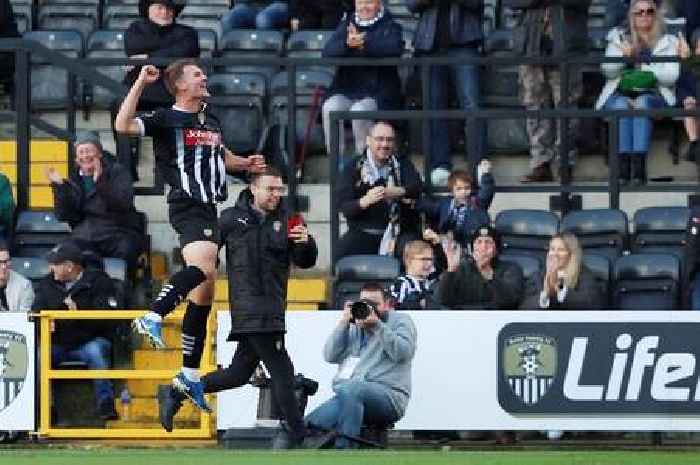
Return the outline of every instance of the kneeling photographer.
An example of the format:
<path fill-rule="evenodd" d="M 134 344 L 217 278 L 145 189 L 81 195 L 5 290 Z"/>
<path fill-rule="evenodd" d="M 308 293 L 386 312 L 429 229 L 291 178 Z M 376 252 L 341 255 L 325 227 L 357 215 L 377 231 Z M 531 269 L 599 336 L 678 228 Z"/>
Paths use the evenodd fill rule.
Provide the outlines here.
<path fill-rule="evenodd" d="M 347 437 L 359 437 L 363 424 L 388 426 L 403 417 L 411 394 L 411 368 L 416 346 L 416 328 L 410 316 L 406 313 L 394 311 L 387 300 L 385 292 L 378 283 L 367 283 L 362 288 L 359 301 L 346 303 L 338 324 L 327 340 L 324 347 L 324 357 L 327 362 L 339 365 L 333 381 L 334 396 L 317 408 L 306 417 L 309 427 L 336 431 L 341 434 L 335 440 L 335 448 L 348 448 L 356 444 Z"/>

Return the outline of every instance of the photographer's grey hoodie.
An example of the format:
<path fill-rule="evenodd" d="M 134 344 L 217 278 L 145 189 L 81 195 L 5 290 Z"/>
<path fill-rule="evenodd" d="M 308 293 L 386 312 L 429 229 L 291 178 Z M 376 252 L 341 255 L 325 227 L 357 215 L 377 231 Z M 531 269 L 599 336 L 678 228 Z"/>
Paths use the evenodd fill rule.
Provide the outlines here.
<path fill-rule="evenodd" d="M 359 380 L 377 384 L 385 388 L 395 408 L 399 418 L 404 415 L 411 393 L 411 367 L 416 347 L 417 333 L 414 323 L 408 314 L 391 310 L 386 313 L 386 321 L 380 320 L 372 330 L 362 330 L 353 324 L 339 324 L 330 335 L 324 347 L 324 357 L 327 362 L 340 365 L 349 357 L 354 356 L 361 358 L 349 379 L 340 379 L 336 376 L 333 381 L 333 388 L 336 392 L 337 387 L 350 380 Z M 366 340 L 363 345 L 363 332 Z"/>

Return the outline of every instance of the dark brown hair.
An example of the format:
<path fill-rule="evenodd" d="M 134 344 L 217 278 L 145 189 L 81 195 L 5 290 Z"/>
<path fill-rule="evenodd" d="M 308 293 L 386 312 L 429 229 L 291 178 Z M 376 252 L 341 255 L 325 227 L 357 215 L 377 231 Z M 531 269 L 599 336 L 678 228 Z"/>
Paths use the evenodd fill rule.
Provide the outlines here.
<path fill-rule="evenodd" d="M 250 183 L 253 184 L 257 183 L 258 179 L 265 176 L 277 177 L 278 178 L 283 178 L 282 172 L 277 168 L 268 164 L 263 172 L 251 174 Z"/>
<path fill-rule="evenodd" d="M 450 173 L 448 180 L 447 187 L 451 192 L 454 186 L 454 185 L 458 180 L 472 187 L 474 186 L 474 180 L 472 176 L 468 172 L 464 170 L 455 170 Z"/>
<path fill-rule="evenodd" d="M 186 58 L 177 60 L 172 63 L 165 69 L 163 81 L 168 91 L 174 96 L 176 93 L 176 82 L 183 77 L 185 67 L 190 66 L 199 66 L 198 62 L 192 58 Z"/>

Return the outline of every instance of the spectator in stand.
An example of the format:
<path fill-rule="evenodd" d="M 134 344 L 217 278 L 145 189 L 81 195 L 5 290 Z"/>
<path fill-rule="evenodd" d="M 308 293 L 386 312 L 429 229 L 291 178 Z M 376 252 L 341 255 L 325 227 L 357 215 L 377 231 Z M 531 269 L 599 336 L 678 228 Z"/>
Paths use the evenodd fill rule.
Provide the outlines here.
<path fill-rule="evenodd" d="M 128 57 L 134 59 L 163 58 L 198 58 L 200 51 L 197 31 L 191 27 L 176 23 L 176 19 L 185 7 L 185 2 L 180 0 L 139 0 L 139 12 L 143 19 L 132 22 L 124 35 L 125 52 Z M 158 65 L 162 75 L 156 82 L 145 89 L 136 111 L 145 112 L 153 111 L 159 108 L 172 106 L 175 100 L 173 95 L 168 91 L 162 77 L 166 65 Z M 130 169 L 133 178 L 137 179 L 137 160 L 133 159 L 128 137 L 116 133 L 117 143 L 117 157 L 121 164 Z M 142 66 L 130 66 L 123 83 L 131 88 L 139 75 Z M 115 120 L 118 104 L 116 102 L 111 121 Z"/>
<path fill-rule="evenodd" d="M 136 267 L 138 257 L 144 248 L 145 240 L 141 217 L 134 205 L 134 189 L 129 173 L 110 156 L 103 154 L 102 146 L 96 132 L 84 132 L 78 134 L 75 144 L 75 168 L 66 180 L 53 168 L 47 168 L 46 174 L 53 191 L 55 212 L 58 219 L 69 223 L 72 229 L 72 239 L 83 249 L 91 250 L 103 257 L 114 257 L 124 259 L 131 271 Z"/>
<path fill-rule="evenodd" d="M 546 259 L 546 269 L 542 276 L 532 282 L 527 291 L 525 300 L 520 308 L 527 309 L 578 310 L 600 310 L 605 308 L 605 293 L 602 286 L 595 276 L 583 263 L 583 253 L 578 240 L 573 234 L 564 233 L 553 236 L 549 244 L 549 249 Z"/>
<path fill-rule="evenodd" d="M 693 56 L 700 57 L 700 2 L 694 1 L 679 1 L 676 5 L 677 16 L 686 18 L 686 29 L 685 34 L 678 34 L 678 48 L 677 53 L 682 59 L 686 60 Z M 681 72 L 676 88 L 677 106 L 689 110 L 697 109 L 697 102 L 700 97 L 698 90 L 698 82 L 700 75 L 697 65 L 686 64 L 681 67 Z M 700 161 L 700 148 L 698 144 L 699 122 L 698 117 L 684 117 L 684 124 L 689 140 L 689 145 L 685 158 L 690 161 Z"/>
<path fill-rule="evenodd" d="M 462 247 L 455 241 L 451 241 L 446 245 L 447 269 L 440 277 L 435 293 L 436 298 L 439 303 L 451 309 L 485 309 L 508 310 L 516 309 L 521 302 L 525 285 L 522 270 L 516 264 L 500 260 L 498 256 L 500 249 L 500 239 L 496 230 L 489 225 L 478 228 L 471 240 L 472 254 L 462 259 Z"/>
<path fill-rule="evenodd" d="M 331 153 L 330 120 L 330 113 L 334 111 L 367 111 L 399 109 L 401 97 L 400 91 L 401 87 L 396 66 L 341 66 L 337 68 L 333 82 L 328 92 L 329 97 L 322 106 L 323 124 L 326 141 L 327 152 Z M 355 0 L 355 12 L 341 22 L 324 47 L 323 57 L 345 57 L 368 58 L 399 57 L 403 50 L 401 26 L 393 20 L 389 11 L 383 7 L 381 0 Z M 352 120 L 356 154 L 362 153 L 365 149 L 372 120 Z M 345 153 L 344 130 L 342 121 L 340 125 L 339 154 Z"/>
<path fill-rule="evenodd" d="M 292 0 L 289 4 L 290 28 L 293 32 L 302 29 L 335 29 L 343 17 L 345 13 L 352 9 L 352 2 L 348 0 Z"/>
<path fill-rule="evenodd" d="M 404 237 L 419 236 L 419 218 L 413 205 L 423 189 L 421 179 L 410 159 L 399 157 L 395 151 L 395 131 L 391 124 L 383 120 L 374 124 L 367 139 L 368 145 L 364 153 L 345 165 L 339 178 L 337 189 L 338 208 L 348 222 L 348 231 L 340 238 L 337 258 L 358 254 L 393 254 L 400 235 Z"/>
<path fill-rule="evenodd" d="M 83 259 L 80 248 L 75 243 L 65 242 L 52 249 L 47 256 L 50 274 L 39 282 L 33 307 L 35 311 L 50 310 L 113 310 L 121 307 L 115 286 L 111 279 L 101 270 L 83 268 Z M 110 353 L 112 345 L 110 337 L 113 332 L 114 324 L 108 320 L 77 320 L 58 320 L 53 333 L 52 346 L 52 362 L 53 368 L 65 361 L 80 361 L 86 363 L 90 369 L 111 369 L 111 360 Z M 114 389 L 111 381 L 103 379 L 94 379 L 94 383 L 98 414 L 104 420 L 112 420 L 118 418 L 114 406 Z"/>
<path fill-rule="evenodd" d="M 479 49 L 483 40 L 482 28 L 484 0 L 408 0 L 406 5 L 409 10 L 420 15 L 415 41 L 416 56 L 448 56 L 456 59 L 480 57 Z M 479 66 L 472 64 L 457 64 L 449 66 L 433 66 L 430 71 L 429 110 L 444 110 L 448 108 L 449 90 L 448 82 L 450 78 L 455 87 L 461 108 L 466 111 L 477 109 L 480 105 Z M 446 186 L 451 168 L 451 146 L 446 121 L 433 119 L 430 123 L 430 139 L 432 146 L 430 157 L 431 183 L 436 186 Z M 482 121 L 470 123 L 468 120 L 465 124 L 465 137 L 469 159 L 478 160 L 484 156 L 486 147 L 486 124 Z"/>
<path fill-rule="evenodd" d="M 700 207 L 694 207 L 689 216 L 686 232 L 686 245 L 684 253 L 684 269 L 685 275 L 684 284 L 690 295 L 690 308 L 693 310 L 700 310 L 700 240 L 699 236 L 700 232 Z"/>
<path fill-rule="evenodd" d="M 435 286 L 440 272 L 446 268 L 446 259 L 439 240 L 435 245 L 423 240 L 415 240 L 407 243 L 403 250 L 403 258 L 405 273 L 398 277 L 390 286 L 389 293 L 393 300 L 394 309 L 401 310 L 436 309 L 440 308 L 433 296 Z M 444 263 L 438 264 L 439 260 Z"/>
<path fill-rule="evenodd" d="M 19 38 L 20 36 L 10 0 L 0 0 L 0 39 L 7 38 Z M 14 84 L 14 64 L 15 58 L 14 53 L 0 53 L 0 86 L 5 88 L 0 90 L 0 93 L 5 93 L 11 95 L 11 101 L 13 100 Z"/>
<path fill-rule="evenodd" d="M 562 0 L 555 2 L 542 2 L 538 0 L 504 0 L 504 6 L 522 10 L 521 23 L 515 28 L 513 49 L 515 53 L 531 57 L 552 57 L 585 53 L 588 41 L 587 24 L 589 7 L 592 0 Z M 519 65 L 520 99 L 527 110 L 537 110 L 562 107 L 562 100 L 566 94 L 567 107 L 575 107 L 582 94 L 582 73 L 578 67 L 569 67 L 569 90 L 563 90 L 558 65 Z M 553 181 L 552 165 L 561 155 L 559 151 L 560 137 L 557 128 L 563 121 L 557 119 L 557 125 L 550 119 L 531 118 L 525 121 L 530 145 L 530 173 L 521 178 L 521 183 Z M 560 174 L 570 179 L 577 152 L 578 120 L 569 118 L 566 136 L 569 144 L 568 164 Z"/>
<path fill-rule="evenodd" d="M 479 166 L 478 173 L 480 173 L 478 186 L 468 172 L 461 170 L 454 170 L 449 176 L 447 186 L 452 195 L 443 197 L 436 201 L 429 199 L 421 199 L 418 204 L 418 211 L 426 214 L 426 219 L 434 231 L 442 235 L 449 234 L 462 246 L 468 247 L 468 242 L 478 227 L 490 224 L 490 219 L 488 211 L 494 196 L 495 184 L 490 161 L 483 159 Z"/>
<path fill-rule="evenodd" d="M 0 173 L 0 239 L 8 240 L 12 235 L 14 227 L 14 216 L 15 206 L 11 184 L 8 178 L 2 173 Z"/>
<path fill-rule="evenodd" d="M 225 33 L 233 29 L 245 29 L 278 30 L 285 29 L 289 23 L 289 6 L 287 1 L 235 0 L 233 8 L 221 18 L 222 33 Z"/>
<path fill-rule="evenodd" d="M 339 365 L 333 381 L 334 396 L 319 406 L 306 417 L 309 427 L 336 431 L 341 434 L 335 441 L 335 448 L 349 448 L 355 446 L 346 437 L 359 437 L 363 424 L 391 425 L 403 417 L 411 395 L 411 369 L 417 341 L 417 329 L 408 313 L 393 311 L 381 286 L 376 283 L 366 283 L 360 291 L 360 298 L 373 303 L 376 308 L 366 319 L 354 320 L 351 313 L 351 303 L 346 304 L 337 325 L 326 341 L 323 352 L 326 362 Z"/>
<path fill-rule="evenodd" d="M 601 67 L 607 80 L 596 104 L 596 109 L 650 109 L 676 105 L 676 98 L 674 87 L 680 72 L 680 63 L 673 62 L 650 63 L 652 57 L 678 56 L 678 42 L 676 37 L 665 33 L 665 26 L 662 15 L 652 0 L 632 0 L 628 14 L 629 28 L 614 28 L 609 32 L 606 57 L 625 57 L 627 62 L 603 63 Z M 651 117 L 621 117 L 619 121 L 619 142 L 620 178 L 622 183 L 632 180 L 636 184 L 643 184 L 646 179 L 646 158 L 650 145 L 653 125 Z"/>
<path fill-rule="evenodd" d="M 31 282 L 23 276 L 11 269 L 11 258 L 8 246 L 6 242 L 0 240 L 0 312 L 8 311 L 13 312 L 29 312 L 32 308 L 35 296 Z"/>

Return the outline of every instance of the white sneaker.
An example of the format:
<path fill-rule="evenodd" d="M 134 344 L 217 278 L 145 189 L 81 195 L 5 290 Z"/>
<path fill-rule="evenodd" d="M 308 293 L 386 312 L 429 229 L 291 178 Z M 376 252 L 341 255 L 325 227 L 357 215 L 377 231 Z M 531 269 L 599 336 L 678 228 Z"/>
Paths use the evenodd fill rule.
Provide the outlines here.
<path fill-rule="evenodd" d="M 547 432 L 547 436 L 548 440 L 555 441 L 560 440 L 563 435 L 563 431 L 559 430 L 548 430 Z"/>
<path fill-rule="evenodd" d="M 431 182 L 433 186 L 442 187 L 446 187 L 450 173 L 450 171 L 443 167 L 439 167 L 432 170 L 431 175 Z"/>

